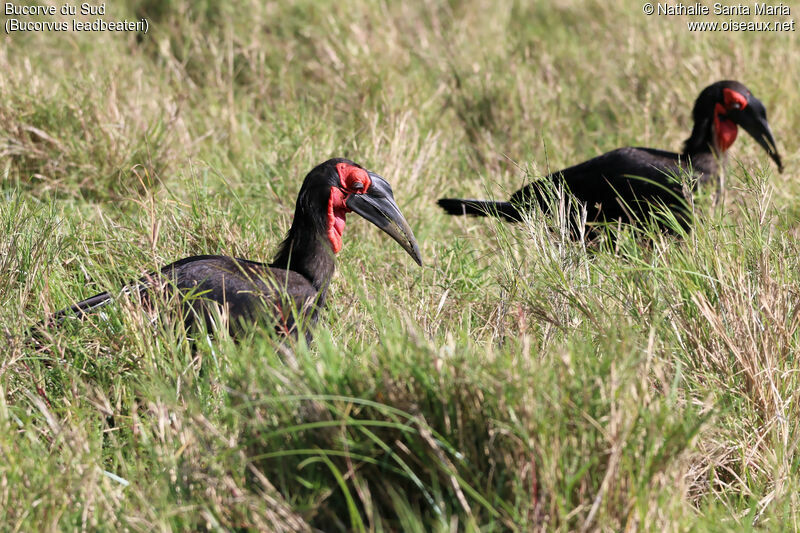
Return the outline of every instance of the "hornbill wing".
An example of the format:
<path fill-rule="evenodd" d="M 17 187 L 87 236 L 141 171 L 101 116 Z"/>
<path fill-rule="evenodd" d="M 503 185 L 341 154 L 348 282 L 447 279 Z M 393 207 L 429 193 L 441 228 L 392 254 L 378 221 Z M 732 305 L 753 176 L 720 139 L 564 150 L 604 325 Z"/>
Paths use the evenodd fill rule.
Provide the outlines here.
<path fill-rule="evenodd" d="M 310 316 L 313 320 L 316 316 L 316 303 L 318 292 L 307 278 L 294 271 L 271 267 L 263 263 L 222 256 L 210 256 L 166 266 L 161 271 L 162 275 L 180 291 L 188 295 L 189 303 L 193 310 L 202 314 L 206 321 L 210 320 L 207 304 L 212 302 L 222 307 L 229 316 L 231 323 L 238 321 L 274 320 L 278 331 L 282 333 L 289 333 L 293 329 L 296 315 Z"/>
<path fill-rule="evenodd" d="M 305 277 L 294 271 L 270 267 L 266 264 L 223 256 L 192 256 L 167 265 L 158 271 L 145 275 L 137 282 L 123 287 L 122 293 L 137 293 L 146 305 L 151 306 L 153 297 L 157 295 L 168 296 L 173 288 L 181 292 L 189 312 L 186 316 L 187 325 L 202 318 L 210 328 L 213 315 L 208 304 L 216 304 L 227 313 L 231 323 L 243 320 L 272 319 L 279 333 L 288 333 L 293 329 L 296 315 L 316 317 L 316 300 L 318 292 Z M 83 319 L 87 313 L 112 301 L 114 297 L 111 293 L 105 292 L 89 298 L 56 313 L 47 319 L 47 324 L 58 324 L 72 314 Z"/>
<path fill-rule="evenodd" d="M 675 204 L 680 194 L 680 186 L 672 180 L 672 176 L 679 175 L 678 155 L 670 152 L 645 148 L 626 147 L 611 151 L 581 163 L 554 173 L 527 185 L 512 195 L 510 203 L 524 206 L 531 203 L 539 203 L 544 210 L 549 206 L 544 184 L 550 184 L 554 187 L 564 185 L 567 192 L 586 205 L 588 222 L 602 219 L 609 220 L 628 217 L 632 207 L 643 201 L 662 201 L 667 205 Z"/>
<path fill-rule="evenodd" d="M 611 151 L 586 161 L 543 177 L 526 185 L 514 193 L 508 202 L 500 202 L 460 199 L 439 199 L 439 205 L 451 214 L 497 215 L 512 221 L 522 220 L 519 213 L 534 205 L 538 205 L 545 211 L 549 210 L 560 186 L 585 207 L 587 222 L 621 219 L 639 219 L 652 211 L 650 203 L 661 203 L 672 208 L 682 209 L 684 203 L 679 178 L 686 167 L 678 154 L 649 148 L 626 147 Z"/>

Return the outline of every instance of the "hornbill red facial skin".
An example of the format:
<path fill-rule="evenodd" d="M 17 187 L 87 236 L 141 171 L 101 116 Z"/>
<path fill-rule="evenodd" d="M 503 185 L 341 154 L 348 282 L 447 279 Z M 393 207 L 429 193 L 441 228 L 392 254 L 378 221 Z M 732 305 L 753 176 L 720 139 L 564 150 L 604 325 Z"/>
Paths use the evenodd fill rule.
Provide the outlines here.
<path fill-rule="evenodd" d="M 270 320 L 279 334 L 296 335 L 296 318 L 300 317 L 306 324 L 315 322 L 319 311 L 325 304 L 328 287 L 334 271 L 334 254 L 340 250 L 345 213 L 352 211 L 362 216 L 388 234 L 404 248 L 418 264 L 422 264 L 419 249 L 412 231 L 396 204 L 389 183 L 379 176 L 346 159 L 331 159 L 313 169 L 306 177 L 298 195 L 293 222 L 272 263 L 268 264 L 223 256 L 193 256 L 172 263 L 126 287 L 126 292 L 138 292 L 143 302 L 149 302 L 154 294 L 178 290 L 185 301 L 185 316 L 190 323 L 201 317 L 211 326 L 213 315 L 209 306 L 217 306 L 228 316 L 231 328 L 243 322 Z M 51 316 L 45 324 L 59 323 L 71 315 L 83 316 L 88 312 L 111 301 L 112 295 L 106 292 L 78 303 Z"/>
<path fill-rule="evenodd" d="M 520 221 L 525 210 L 536 202 L 545 210 L 549 204 L 542 185 L 562 186 L 586 207 L 587 221 L 641 221 L 653 212 L 653 205 L 665 205 L 684 226 L 688 226 L 683 190 L 680 181 L 675 178 L 691 172 L 699 183 L 719 178 L 720 166 L 726 159 L 726 152 L 735 139 L 740 125 L 762 146 L 782 171 L 782 164 L 767 120 L 764 106 L 744 85 L 736 81 L 719 81 L 704 89 L 696 100 L 693 111 L 694 126 L 691 135 L 685 142 L 682 154 L 648 148 L 628 147 L 614 150 L 579 164 L 551 174 L 522 188 L 513 194 L 508 202 L 442 198 L 437 203 L 451 215 L 499 216 L 511 221 Z"/>

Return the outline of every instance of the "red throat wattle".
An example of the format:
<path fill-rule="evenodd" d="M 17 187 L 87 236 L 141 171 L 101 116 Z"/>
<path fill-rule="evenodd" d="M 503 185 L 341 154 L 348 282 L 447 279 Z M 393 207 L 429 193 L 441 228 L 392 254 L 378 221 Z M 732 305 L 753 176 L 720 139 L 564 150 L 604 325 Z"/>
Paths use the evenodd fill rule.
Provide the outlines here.
<path fill-rule="evenodd" d="M 345 201 L 347 196 L 337 187 L 331 187 L 331 191 L 328 203 L 327 217 L 328 223 L 328 229 L 327 234 L 333 249 L 334 253 L 338 253 L 341 249 L 343 245 L 342 237 L 345 225 L 345 214 L 350 211 L 346 206 Z"/>
<path fill-rule="evenodd" d="M 721 152 L 727 151 L 736 139 L 738 132 L 738 127 L 734 122 L 724 117 L 728 111 L 735 109 L 740 110 L 744 109 L 747 105 L 747 98 L 739 92 L 726 88 L 723 91 L 724 106 L 721 102 L 716 104 L 714 112 L 714 123 L 716 135 L 716 142 Z"/>
<path fill-rule="evenodd" d="M 327 213 L 328 229 L 327 234 L 334 253 L 338 253 L 343 245 L 342 237 L 345 225 L 345 215 L 350 211 L 345 202 L 349 194 L 363 194 L 369 189 L 371 182 L 369 175 L 364 169 L 347 163 L 337 163 L 336 167 L 341 187 L 331 187 Z"/>
<path fill-rule="evenodd" d="M 738 127 L 734 122 L 721 116 L 725 114 L 725 109 L 721 104 L 717 103 L 715 108 L 714 117 L 714 121 L 716 136 L 716 142 L 721 152 L 727 151 L 736 139 L 738 132 Z"/>

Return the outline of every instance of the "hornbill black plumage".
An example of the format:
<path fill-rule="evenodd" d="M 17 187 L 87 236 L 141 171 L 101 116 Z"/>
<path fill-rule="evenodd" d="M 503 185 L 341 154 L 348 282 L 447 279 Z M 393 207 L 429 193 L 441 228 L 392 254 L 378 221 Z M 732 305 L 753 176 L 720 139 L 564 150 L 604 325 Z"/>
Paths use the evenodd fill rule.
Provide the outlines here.
<path fill-rule="evenodd" d="M 720 178 L 720 165 L 725 163 L 727 151 L 735 140 L 740 125 L 762 146 L 782 171 L 781 159 L 767 120 L 765 107 L 744 85 L 736 81 L 719 81 L 705 88 L 696 100 L 693 112 L 694 126 L 690 136 L 685 142 L 682 153 L 674 153 L 650 148 L 632 147 L 619 148 L 579 164 L 551 174 L 516 191 L 507 202 L 444 198 L 437 203 L 451 215 L 499 216 L 511 221 L 520 221 L 524 211 L 537 203 L 544 209 L 551 205 L 546 190 L 562 187 L 585 205 L 587 222 L 621 220 L 633 222 L 641 221 L 653 212 L 653 205 L 664 204 L 684 227 L 688 223 L 680 176 L 687 172 L 694 175 L 693 185 Z"/>
<path fill-rule="evenodd" d="M 182 299 L 187 326 L 202 318 L 211 328 L 214 316 L 220 316 L 210 309 L 215 306 L 229 317 L 229 326 L 234 333 L 242 322 L 270 321 L 281 335 L 297 335 L 296 317 L 306 323 L 315 323 L 319 311 L 325 303 L 328 287 L 334 272 L 334 256 L 341 248 L 346 214 L 352 211 L 360 215 L 391 236 L 418 264 L 422 264 L 418 245 L 411 229 L 397 206 L 389 182 L 347 159 L 331 159 L 315 167 L 306 177 L 298 194 L 293 222 L 273 261 L 269 264 L 224 256 L 203 255 L 181 259 L 143 277 L 136 283 L 123 288 L 123 292 L 138 293 L 144 303 L 150 302 L 154 294 L 177 294 Z M 71 316 L 83 317 L 89 311 L 109 303 L 112 299 L 110 292 L 104 292 L 53 314 L 44 324 L 56 324 Z"/>

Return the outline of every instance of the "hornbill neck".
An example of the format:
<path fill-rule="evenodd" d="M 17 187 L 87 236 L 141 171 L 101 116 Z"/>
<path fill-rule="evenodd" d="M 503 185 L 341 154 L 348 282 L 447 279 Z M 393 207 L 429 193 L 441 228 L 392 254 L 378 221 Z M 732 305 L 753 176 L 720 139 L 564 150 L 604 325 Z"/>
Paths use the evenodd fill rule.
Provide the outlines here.
<path fill-rule="evenodd" d="M 689 156 L 696 154 L 706 153 L 711 154 L 718 154 L 718 150 L 715 145 L 713 126 L 712 120 L 702 120 L 695 123 L 690 136 L 684 143 L 683 154 Z"/>
<path fill-rule="evenodd" d="M 725 151 L 718 146 L 714 122 L 714 117 L 710 116 L 695 121 L 690 137 L 684 142 L 682 157 L 691 162 L 693 169 L 701 174 L 700 181 L 705 181 L 716 178 L 719 172 L 719 165 L 725 161 Z"/>
<path fill-rule="evenodd" d="M 295 271 L 310 281 L 313 287 L 319 291 L 318 304 L 323 304 L 329 284 L 335 269 L 334 251 L 326 235 L 326 228 L 322 216 L 310 210 L 305 198 L 300 197 L 298 201 L 292 225 L 285 239 L 280 246 L 270 267 Z"/>

